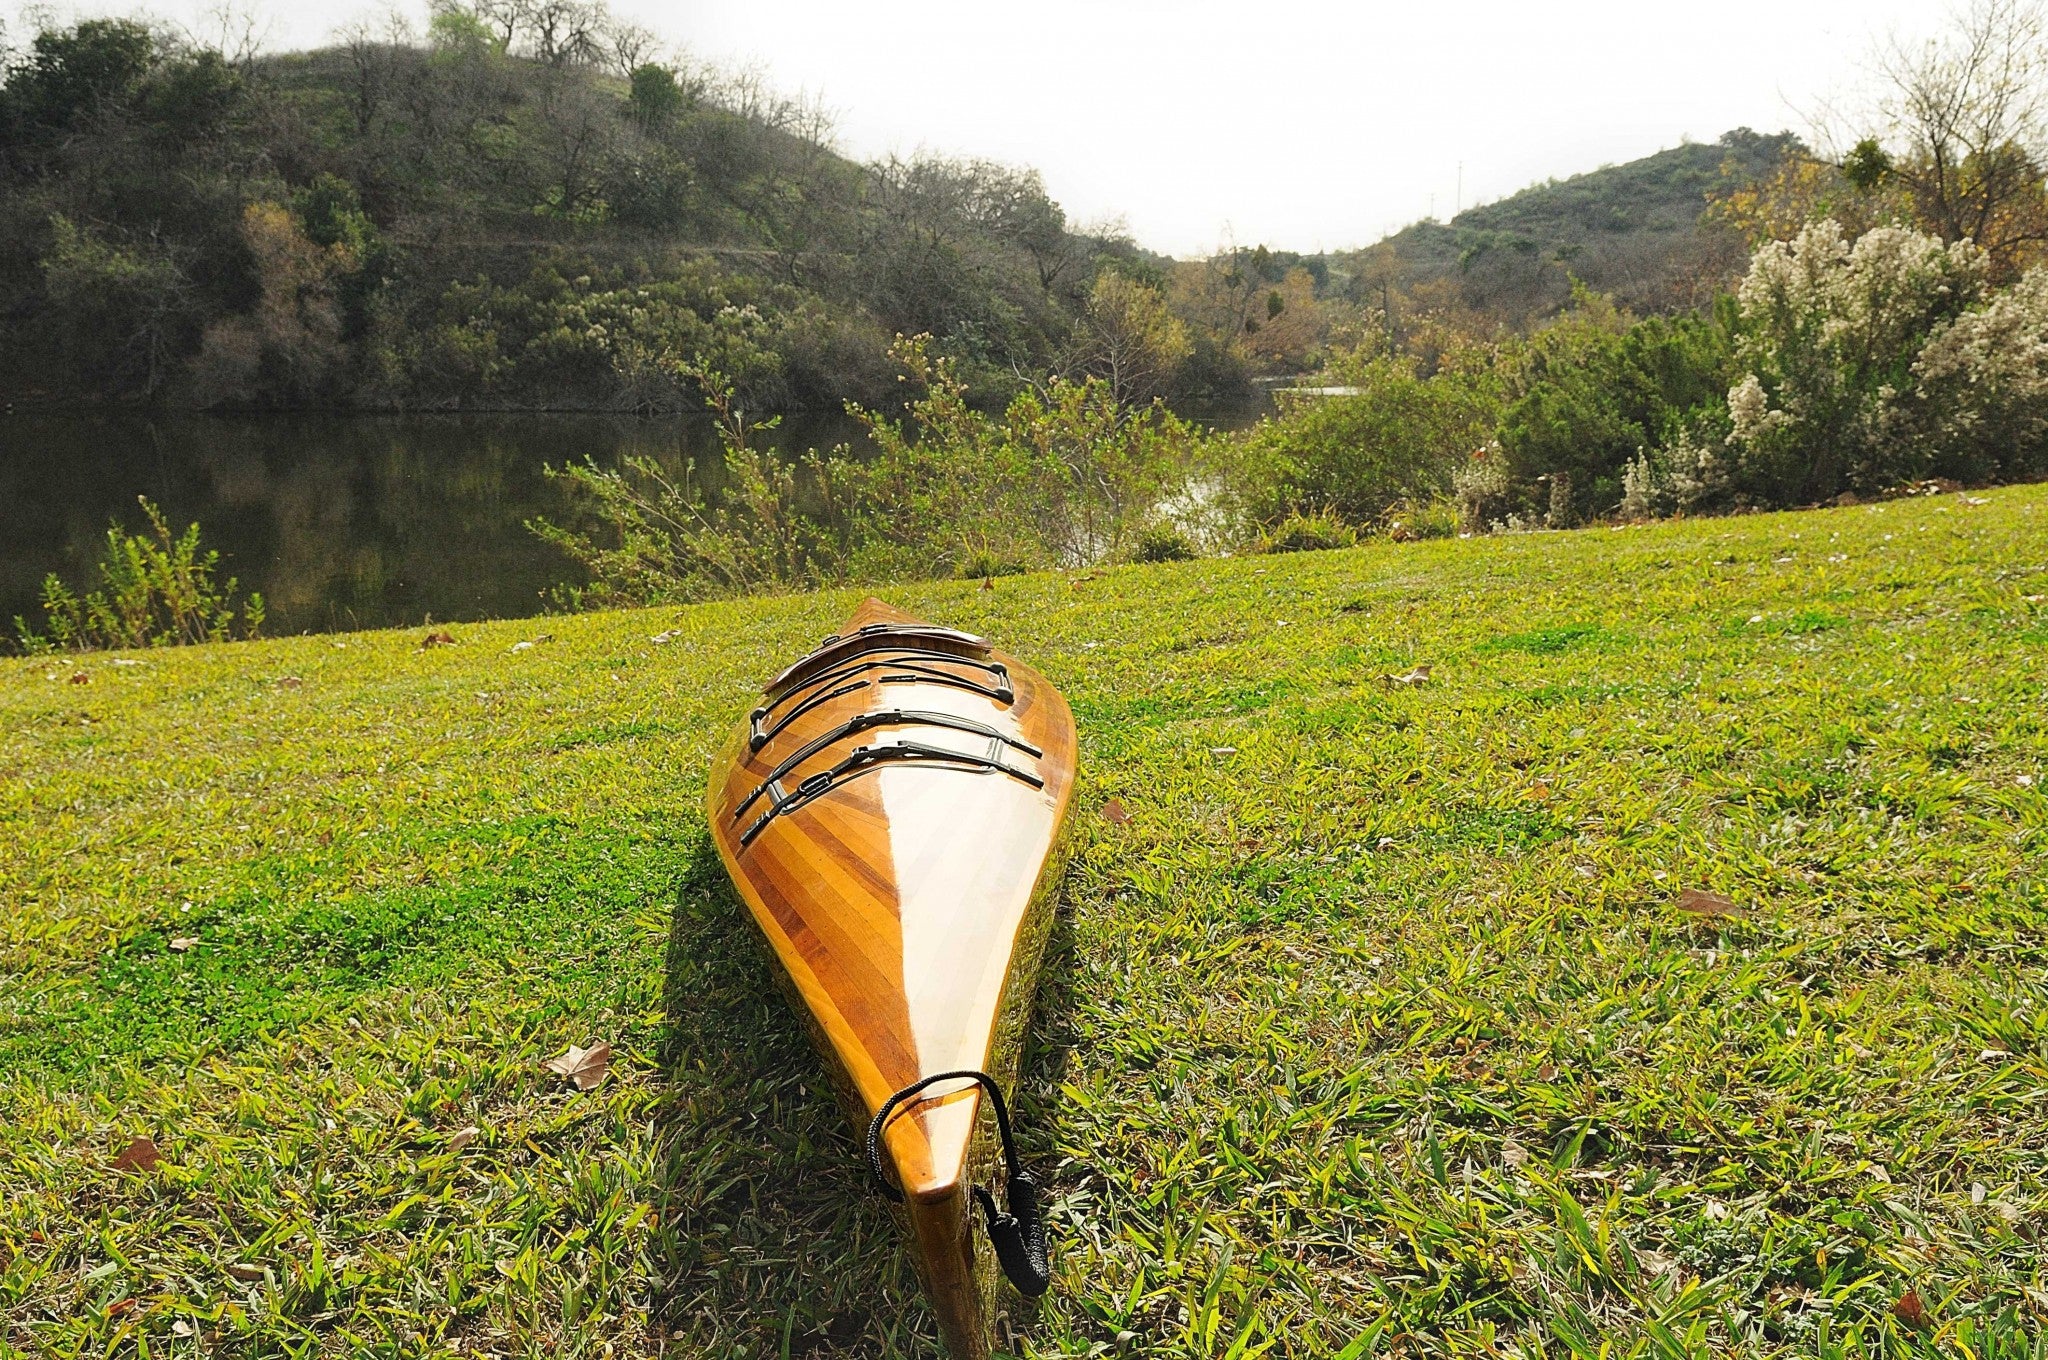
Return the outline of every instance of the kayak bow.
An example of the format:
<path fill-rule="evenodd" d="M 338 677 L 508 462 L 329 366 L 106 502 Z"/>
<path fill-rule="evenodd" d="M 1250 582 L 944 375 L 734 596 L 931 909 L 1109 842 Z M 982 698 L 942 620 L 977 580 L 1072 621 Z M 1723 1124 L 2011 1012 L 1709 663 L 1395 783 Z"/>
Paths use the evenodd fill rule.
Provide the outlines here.
<path fill-rule="evenodd" d="M 958 1360 L 982 1360 L 991 1352 L 995 1264 L 1026 1294 L 1042 1293 L 1048 1279 L 1035 1185 L 1017 1163 L 1003 1091 L 1012 1082 L 1051 919 L 1061 830 L 1074 781 L 1077 736 L 1066 701 L 1044 678 L 970 634 L 931 626 L 869 598 L 840 632 L 775 677 L 711 772 L 708 801 L 713 835 L 729 873 L 769 944 L 855 1126 L 865 1134 L 871 1172 L 884 1193 L 901 1204 L 914 1254 L 947 1347 Z M 993 1251 L 978 1249 L 974 1204 L 980 1204 Z"/>

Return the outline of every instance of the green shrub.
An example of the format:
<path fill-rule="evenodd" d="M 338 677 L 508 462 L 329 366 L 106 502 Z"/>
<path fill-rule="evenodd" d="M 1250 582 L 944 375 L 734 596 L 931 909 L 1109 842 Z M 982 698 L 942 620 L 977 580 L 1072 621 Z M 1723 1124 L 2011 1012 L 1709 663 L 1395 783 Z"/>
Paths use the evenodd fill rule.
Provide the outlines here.
<path fill-rule="evenodd" d="M 1488 520 L 1514 512 L 1561 527 L 1612 511 L 1627 497 L 1629 467 L 1645 450 L 1672 447 L 1695 431 L 1713 437 L 1727 428 L 1726 395 L 1735 378 L 1735 313 L 1725 301 L 1711 317 L 1685 316 L 1634 321 L 1606 300 L 1580 290 L 1571 311 L 1530 339 L 1510 364 L 1508 401 L 1501 418 L 1499 440 L 1506 462 L 1502 503 L 1489 509 Z"/>
<path fill-rule="evenodd" d="M 962 579 L 985 579 L 1024 574 L 1027 569 L 1025 565 L 1012 559 L 1002 558 L 986 552 L 976 552 L 963 562 L 957 574 Z"/>
<path fill-rule="evenodd" d="M 1280 414 L 1261 422 L 1245 439 L 1246 468 L 1260 471 L 1268 481 L 1263 495 L 1252 497 L 1260 519 L 1294 511 L 1332 514 L 1354 524 L 1370 523 L 1402 500 L 1428 500 L 1450 491 L 1452 471 L 1472 448 L 1489 437 L 1496 409 L 1490 377 L 1484 373 L 1450 368 L 1425 378 L 1407 357 L 1355 357 L 1332 368 L 1328 376 L 1355 390 L 1350 395 L 1286 397 Z"/>
<path fill-rule="evenodd" d="M 1130 560 L 1139 563 L 1159 563 L 1192 560 L 1200 556 L 1196 546 L 1185 532 L 1172 524 L 1161 523 L 1149 527 L 1140 533 L 1130 554 Z"/>
<path fill-rule="evenodd" d="M 567 480 L 598 531 L 582 532 L 537 519 L 528 526 L 590 570 L 592 586 L 557 593 L 564 604 L 622 604 L 722 596 L 851 580 L 868 582 L 1001 573 L 1127 559 L 1139 534 L 1202 467 L 1203 432 L 1157 405 L 1134 411 L 1120 408 L 1110 384 L 1100 379 L 1053 383 L 1019 393 L 999 418 L 970 407 L 957 369 L 922 338 L 900 342 L 894 352 L 917 392 L 901 422 L 849 405 L 868 432 L 875 455 L 858 460 L 842 449 L 792 460 L 751 446 L 748 436 L 766 427 L 741 420 L 730 382 L 703 363 L 668 363 L 671 375 L 698 385 L 720 417 L 726 489 L 709 496 L 686 472 L 678 479 L 642 459 L 615 470 L 575 463 L 549 473 Z"/>
<path fill-rule="evenodd" d="M 1327 512 L 1291 515 L 1261 540 L 1261 550 L 1270 553 L 1316 551 L 1353 547 L 1357 541 L 1357 532 L 1343 520 Z"/>
<path fill-rule="evenodd" d="M 1387 536 L 1398 541 L 1454 537 L 1459 531 L 1460 508 L 1457 502 L 1447 497 L 1440 496 L 1424 500 L 1405 498 L 1388 509 L 1381 518 Z"/>
<path fill-rule="evenodd" d="M 262 596 L 252 591 L 242 605 L 237 628 L 237 580 L 216 581 L 219 552 L 200 549 L 200 527 L 195 523 L 175 537 L 159 509 L 146 498 L 138 498 L 151 527 L 147 534 L 129 534 L 117 523 L 109 527 L 98 573 L 105 587 L 78 597 L 53 573 L 45 577 L 42 596 L 46 633 L 38 634 L 18 615 L 15 622 L 21 647 L 31 653 L 179 645 L 255 637 L 265 617 Z"/>

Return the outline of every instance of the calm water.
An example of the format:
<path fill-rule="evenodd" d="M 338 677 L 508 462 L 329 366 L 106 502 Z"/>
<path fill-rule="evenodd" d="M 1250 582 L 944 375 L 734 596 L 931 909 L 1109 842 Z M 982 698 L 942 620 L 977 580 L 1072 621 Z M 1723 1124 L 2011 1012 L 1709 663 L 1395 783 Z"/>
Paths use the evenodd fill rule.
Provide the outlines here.
<path fill-rule="evenodd" d="M 715 455 L 708 422 L 508 413 L 489 416 L 296 416 L 233 418 L 186 416 L 0 416 L 0 637 L 12 638 L 15 614 L 36 619 L 41 578 L 54 569 L 75 585 L 88 582 L 110 518 L 140 528 L 139 494 L 161 504 L 178 530 L 195 519 L 228 572 L 266 596 L 271 634 L 531 615 L 540 611 L 547 588 L 581 576 L 574 564 L 522 527 L 534 516 L 567 517 L 563 489 L 544 475 L 542 466 L 593 457 L 607 466 L 632 453 L 652 455 L 673 468 Z M 843 415 L 789 419 L 775 436 L 784 447 L 829 446 L 859 433 Z"/>
<path fill-rule="evenodd" d="M 206 544 L 221 551 L 223 572 L 265 595 L 271 635 L 531 615 L 541 611 L 549 587 L 583 579 L 579 567 L 523 527 L 537 515 L 563 522 L 571 516 L 563 488 L 542 470 L 588 456 L 607 466 L 630 454 L 650 455 L 677 472 L 689 458 L 716 467 L 716 442 L 709 421 L 520 413 L 470 416 L 305 415 L 238 417 L 107 415 L 0 415 L 0 641 L 12 641 L 16 614 L 40 623 L 39 588 L 53 569 L 76 588 L 95 583 L 93 571 L 110 519 L 140 530 L 139 495 L 162 506 L 177 530 L 197 520 Z M 859 427 L 841 413 L 791 416 L 768 439 L 787 450 L 865 443 Z M 1196 413 L 1206 423 L 1235 428 L 1256 419 L 1261 405 Z"/>

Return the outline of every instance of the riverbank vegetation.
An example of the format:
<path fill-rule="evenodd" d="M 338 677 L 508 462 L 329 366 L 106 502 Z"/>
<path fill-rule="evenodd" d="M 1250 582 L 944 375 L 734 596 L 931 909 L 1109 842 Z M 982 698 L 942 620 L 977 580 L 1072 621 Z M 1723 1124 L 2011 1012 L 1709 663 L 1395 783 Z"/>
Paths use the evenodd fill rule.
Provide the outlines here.
<path fill-rule="evenodd" d="M 198 523 L 175 535 L 161 511 L 145 497 L 139 500 L 148 530 L 130 534 L 118 522 L 108 528 L 96 568 L 98 580 L 82 594 L 73 591 L 54 573 L 45 577 L 40 601 L 42 618 L 34 622 L 16 617 L 14 644 L 29 654 L 182 645 L 253 638 L 261 633 L 266 610 L 260 592 L 242 597 L 236 577 L 220 578 L 220 553 L 203 547 Z"/>
<path fill-rule="evenodd" d="M 1074 855 L 1016 1102 L 1025 1161 L 1046 1180 L 1055 1280 L 1042 1305 L 1009 1301 L 1022 1355 L 1281 1356 L 1501 1354 L 2027 1356 L 2048 1323 L 2040 1241 L 2048 1229 L 2048 731 L 2039 658 L 2048 642 L 2048 492 L 2017 488 L 1807 512 L 1015 577 L 902 587 L 890 602 L 990 636 L 1048 674 L 1073 703 L 1083 745 Z M 932 1330 L 892 1222 L 702 827 L 705 771 L 766 677 L 839 625 L 860 595 L 844 592 L 454 627 L 433 647 L 418 628 L 0 665 L 0 1214 L 0 1348 L 51 1358 L 150 1353 L 396 1355 L 936 1356 Z M 541 1063 L 602 1040 L 611 1064 L 587 1093 Z"/>
<path fill-rule="evenodd" d="M 1082 566 L 1141 555 L 1125 532 L 1042 535 L 1095 475 L 1090 462 L 1153 463 L 1117 486 L 1118 523 L 1141 527 L 1152 552 L 1227 552 L 1340 543 L 1362 531 L 1413 539 L 1453 529 L 1469 534 L 1868 500 L 1934 487 L 1975 486 L 2048 477 L 2048 103 L 2048 34 L 2027 6 L 1987 0 L 1931 47 L 1893 49 L 1880 65 L 1885 95 L 1871 111 L 1888 136 L 1861 136 L 1833 163 L 1789 139 L 1734 137 L 1699 230 L 1743 249 L 1693 277 L 1693 304 L 1645 316 L 1576 278 L 1563 308 L 1524 331 L 1462 297 L 1384 276 L 1379 308 L 1340 315 L 1322 302 L 1306 265 L 1234 254 L 1175 268 L 1156 291 L 1113 271 L 1097 277 L 1087 319 L 1098 369 L 1070 391 L 1107 393 L 1088 409 L 1135 418 L 1168 371 L 1203 362 L 1203 337 L 1230 332 L 1321 367 L 1249 433 L 1121 444 L 1113 418 L 1063 441 L 1064 476 L 1037 483 L 985 445 L 918 420 L 932 477 L 956 481 L 976 510 L 908 523 L 892 568 L 924 576 L 988 571 L 1014 542 L 1017 563 Z M 838 455 L 806 465 L 816 525 L 875 523 L 860 465 Z M 842 533 L 836 553 L 812 554 L 778 586 L 888 577 Z M 1589 202 L 1566 186 L 1544 186 L 1522 206 L 1562 222 Z M 1011 505 L 974 481 L 984 464 L 1033 494 Z M 1650 158 L 1618 182 L 1659 186 L 1682 161 Z M 586 564 L 605 571 L 593 543 L 561 537 Z M 990 420 L 1015 449 L 1032 442 L 1028 431 Z M 670 585 L 678 598 L 702 593 L 703 581 L 680 575 Z M 1250 278 L 1278 282 L 1260 316 Z M 1749 175 L 1737 158 L 1775 155 L 1775 168 Z M 971 553 L 949 535 L 970 522 L 982 548 Z M 720 521 L 719 531 L 745 539 L 745 515 Z M 789 481 L 781 518 L 802 490 Z"/>
<path fill-rule="evenodd" d="M 1363 532 L 1408 539 L 1783 508 L 2048 477 L 2048 271 L 2032 266 L 1998 289 L 1987 252 L 1903 226 L 1874 226 L 1852 244 L 1832 217 L 1760 247 L 1745 278 L 1706 315 L 1637 318 L 1581 288 L 1571 311 L 1527 338 L 1478 339 L 1441 327 L 1424 353 L 1394 351 L 1381 336 L 1333 353 L 1316 389 L 1282 398 L 1280 412 L 1239 435 L 1204 432 L 1156 404 L 1130 409 L 1107 380 L 1058 381 L 1022 392 L 999 417 L 973 411 L 951 366 L 917 342 L 900 347 L 911 419 L 897 423 L 863 412 L 874 450 L 860 458 L 843 449 L 790 463 L 746 446 L 746 429 L 729 421 L 722 495 L 710 495 L 647 464 L 612 471 L 588 464 L 563 470 L 586 500 L 583 530 L 536 525 L 589 571 L 594 586 L 566 597 L 618 603 L 1135 560 L 1160 556 L 1339 546 Z M 711 395 L 730 412 L 731 392 L 717 381 Z"/>

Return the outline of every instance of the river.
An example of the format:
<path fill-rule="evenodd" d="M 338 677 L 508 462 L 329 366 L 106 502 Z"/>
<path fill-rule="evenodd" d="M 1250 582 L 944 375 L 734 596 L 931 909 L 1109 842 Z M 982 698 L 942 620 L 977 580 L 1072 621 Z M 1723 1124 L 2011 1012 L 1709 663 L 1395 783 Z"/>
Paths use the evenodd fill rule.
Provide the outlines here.
<path fill-rule="evenodd" d="M 206 544 L 222 552 L 221 570 L 266 597 L 268 634 L 313 632 L 530 615 L 543 611 L 549 587 L 582 578 L 578 566 L 524 528 L 534 516 L 564 519 L 569 507 L 562 487 L 542 469 L 589 456 L 608 467 L 630 454 L 649 454 L 676 471 L 690 458 L 716 463 L 714 432 L 707 421 L 522 414 L 461 416 L 292 415 L 237 418 L 177 415 L 0 416 L 0 638 L 12 639 L 16 614 L 36 622 L 41 579 L 54 570 L 75 586 L 90 582 L 110 520 L 141 529 L 140 495 L 160 504 L 177 530 L 198 521 Z M 856 439 L 861 432 L 843 415 L 792 417 L 771 437 L 781 447 L 805 448 Z"/>
<path fill-rule="evenodd" d="M 264 595 L 272 635 L 530 616 L 545 610 L 550 587 L 584 579 L 580 567 L 524 527 L 538 515 L 561 522 L 571 514 L 565 490 L 543 468 L 589 457 L 604 467 L 641 453 L 678 472 L 689 459 L 716 470 L 716 434 L 708 419 L 642 419 L 572 414 L 403 415 L 309 414 L 249 416 L 0 414 L 0 653 L 14 637 L 17 614 L 38 626 L 40 582 L 54 570 L 75 588 L 90 586 L 110 520 L 141 530 L 140 495 L 161 506 L 176 530 L 197 521 L 205 544 L 221 551 L 221 573 Z M 795 414 L 763 438 L 784 450 L 866 445 L 862 430 L 844 413 Z M 1199 412 L 1204 422 L 1235 428 L 1255 419 L 1263 405 Z"/>

